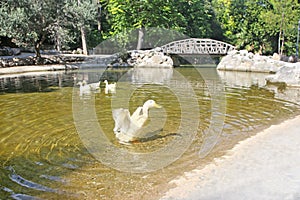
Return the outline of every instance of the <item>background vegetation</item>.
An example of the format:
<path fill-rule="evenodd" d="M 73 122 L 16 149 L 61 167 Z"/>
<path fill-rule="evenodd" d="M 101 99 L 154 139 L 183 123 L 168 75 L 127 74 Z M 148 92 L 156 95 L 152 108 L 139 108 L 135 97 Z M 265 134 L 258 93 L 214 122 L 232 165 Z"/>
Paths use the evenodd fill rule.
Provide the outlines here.
<path fill-rule="evenodd" d="M 10 39 L 20 47 L 33 47 L 39 57 L 40 49 L 49 45 L 59 51 L 81 47 L 85 53 L 107 38 L 137 29 L 137 37 L 142 37 L 146 27 L 159 27 L 173 30 L 192 37 L 205 38 L 210 38 L 225 41 L 234 45 L 241 49 L 245 49 L 263 54 L 271 54 L 275 52 L 288 55 L 295 54 L 298 29 L 298 20 L 300 20 L 300 4 L 298 0 L 176 0 L 49 0 L 45 1 L 37 0 L 5 0 L 0 2 L 0 46 L 4 44 L 6 39 Z M 135 48 L 143 48 L 143 44 L 138 42 Z"/>

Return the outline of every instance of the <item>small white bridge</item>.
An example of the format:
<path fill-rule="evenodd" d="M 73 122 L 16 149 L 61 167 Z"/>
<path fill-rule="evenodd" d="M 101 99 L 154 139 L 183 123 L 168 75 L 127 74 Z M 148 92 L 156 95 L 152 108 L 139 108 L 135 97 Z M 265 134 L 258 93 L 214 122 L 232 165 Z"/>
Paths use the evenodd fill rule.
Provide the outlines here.
<path fill-rule="evenodd" d="M 208 54 L 211 55 L 225 55 L 230 51 L 234 50 L 235 46 L 229 44 L 221 41 L 210 39 L 190 38 L 188 39 L 174 41 L 165 45 L 161 46 L 162 51 L 165 53 L 169 54 L 190 55 Z"/>

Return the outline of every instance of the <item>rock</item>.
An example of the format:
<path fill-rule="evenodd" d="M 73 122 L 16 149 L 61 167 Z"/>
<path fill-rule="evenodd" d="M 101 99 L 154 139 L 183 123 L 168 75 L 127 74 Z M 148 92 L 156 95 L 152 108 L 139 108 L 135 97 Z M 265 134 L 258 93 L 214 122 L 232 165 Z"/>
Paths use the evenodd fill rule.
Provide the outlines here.
<path fill-rule="evenodd" d="M 267 82 L 270 83 L 284 83 L 288 86 L 293 86 L 300 87 L 300 63 L 287 63 L 282 67 L 280 69 L 276 74 L 266 77 Z"/>
<path fill-rule="evenodd" d="M 158 50 L 151 50 L 139 51 L 135 51 L 131 53 L 131 59 L 128 61 L 131 63 L 135 66 L 142 67 L 173 67 L 173 62 L 171 58 L 171 57 L 165 55 L 157 49 Z"/>
<path fill-rule="evenodd" d="M 0 48 L 0 56 L 6 56 L 7 54 L 7 50 L 5 49 Z"/>
<path fill-rule="evenodd" d="M 8 56 L 19 55 L 21 52 L 22 51 L 18 48 L 4 47 L 0 47 L 0 56 Z"/>
<path fill-rule="evenodd" d="M 291 56 L 281 55 L 280 58 L 281 61 L 287 62 L 294 63 L 298 61 L 296 56 Z"/>
<path fill-rule="evenodd" d="M 295 56 L 289 56 L 288 61 L 288 62 L 293 63 L 297 62 L 297 57 Z"/>
<path fill-rule="evenodd" d="M 279 61 L 280 61 L 280 55 L 278 53 L 274 53 L 272 57 L 272 59 Z"/>
<path fill-rule="evenodd" d="M 23 66 L 27 66 L 39 64 L 42 65 L 61 64 L 77 62 L 82 62 L 86 58 L 82 57 L 78 57 L 74 55 L 75 56 L 47 56 L 43 57 L 40 59 L 36 59 L 36 58 L 31 56 L 23 58 L 23 57 L 3 58 L 1 59 L 0 57 L 0 67 L 4 67 Z"/>
<path fill-rule="evenodd" d="M 11 48 L 13 52 L 13 55 L 20 55 L 21 53 L 21 49 L 19 48 Z"/>
<path fill-rule="evenodd" d="M 233 51 L 229 51 L 228 54 L 229 55 L 234 55 L 238 53 L 240 51 L 236 50 L 231 50 Z"/>
<path fill-rule="evenodd" d="M 273 57 L 263 56 L 257 55 L 247 51 L 248 50 L 242 50 L 238 51 L 233 51 L 229 54 L 222 58 L 220 62 L 217 67 L 218 70 L 242 71 L 249 72 L 259 72 L 274 73 L 278 71 L 285 63 L 285 62 L 277 60 L 278 58 L 274 59 L 273 60 L 274 54 Z"/>
<path fill-rule="evenodd" d="M 75 50 L 71 53 L 76 54 L 83 54 L 83 50 L 81 48 L 77 48 L 77 50 Z"/>
<path fill-rule="evenodd" d="M 247 56 L 248 52 L 247 50 L 240 50 L 239 53 L 241 56 Z"/>
<path fill-rule="evenodd" d="M 171 57 L 164 55 L 164 53 L 160 51 L 162 49 L 158 48 L 154 48 L 156 49 L 148 50 L 136 50 L 115 54 L 114 55 L 116 56 L 112 56 L 112 61 L 107 64 L 110 67 L 116 68 L 119 67 L 161 67 L 165 68 L 166 67 L 168 68 L 173 67 L 173 61 Z"/>

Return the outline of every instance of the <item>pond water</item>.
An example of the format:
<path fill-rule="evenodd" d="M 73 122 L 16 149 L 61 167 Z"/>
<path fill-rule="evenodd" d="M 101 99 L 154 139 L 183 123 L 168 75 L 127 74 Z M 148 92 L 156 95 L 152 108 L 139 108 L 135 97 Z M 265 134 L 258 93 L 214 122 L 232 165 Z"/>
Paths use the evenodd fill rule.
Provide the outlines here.
<path fill-rule="evenodd" d="M 220 156 L 239 141 L 256 133 L 262 129 L 299 114 L 299 104 L 288 98 L 279 98 L 275 91 L 264 85 L 263 81 L 265 74 L 233 73 L 218 73 L 215 68 L 177 68 L 154 71 L 150 69 L 140 70 L 84 70 L 76 72 L 57 72 L 0 77 L 0 119 L 0 199 L 157 199 L 172 186 L 169 182 L 184 173 L 212 161 L 212 159 Z M 148 137 L 146 133 L 143 138 L 130 144 L 120 144 L 113 133 L 114 124 L 112 116 L 112 108 L 128 107 L 131 113 L 148 99 L 153 99 L 163 107 L 159 109 L 152 109 L 147 127 L 156 132 Z M 102 81 L 100 91 L 82 92 L 77 83 L 85 79 L 89 83 Z M 105 93 L 103 81 L 106 79 L 110 82 L 117 82 L 116 94 Z"/>

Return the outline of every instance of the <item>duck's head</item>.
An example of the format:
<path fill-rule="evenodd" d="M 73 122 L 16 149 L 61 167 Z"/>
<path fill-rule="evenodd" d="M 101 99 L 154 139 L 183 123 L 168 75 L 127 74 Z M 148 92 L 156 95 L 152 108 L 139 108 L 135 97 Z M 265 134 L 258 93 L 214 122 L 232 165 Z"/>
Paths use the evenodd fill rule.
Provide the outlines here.
<path fill-rule="evenodd" d="M 144 103 L 143 107 L 152 108 L 160 108 L 163 107 L 159 105 L 153 100 L 148 100 Z"/>
<path fill-rule="evenodd" d="M 103 80 L 105 81 L 103 82 L 107 84 L 109 82 L 107 80 Z"/>

